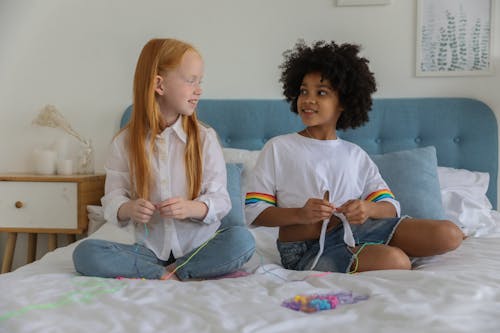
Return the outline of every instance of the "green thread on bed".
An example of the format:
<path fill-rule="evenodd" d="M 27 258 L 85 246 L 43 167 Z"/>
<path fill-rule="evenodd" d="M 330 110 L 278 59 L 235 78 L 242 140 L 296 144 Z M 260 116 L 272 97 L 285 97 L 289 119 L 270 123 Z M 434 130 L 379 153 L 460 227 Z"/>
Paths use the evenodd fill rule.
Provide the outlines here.
<path fill-rule="evenodd" d="M 81 277 L 75 277 L 72 282 L 77 288 L 82 287 L 87 289 L 84 290 L 70 291 L 59 298 L 56 302 L 52 302 L 28 305 L 19 309 L 0 314 L 0 322 L 16 317 L 20 316 L 26 313 L 37 310 L 43 310 L 56 309 L 71 303 L 89 303 L 98 296 L 104 294 L 109 294 L 114 293 L 122 289 L 126 286 L 126 283 L 118 280 L 113 280 L 101 278 L 89 277 L 85 277 L 83 281 L 77 281 L 83 278 Z"/>

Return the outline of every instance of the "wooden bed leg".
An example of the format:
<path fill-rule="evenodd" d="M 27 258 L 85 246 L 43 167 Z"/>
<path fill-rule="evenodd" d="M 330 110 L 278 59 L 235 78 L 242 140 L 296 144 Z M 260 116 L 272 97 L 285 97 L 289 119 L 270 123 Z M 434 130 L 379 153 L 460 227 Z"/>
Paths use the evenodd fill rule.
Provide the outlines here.
<path fill-rule="evenodd" d="M 35 233 L 29 233 L 28 236 L 28 243 L 27 258 L 27 262 L 28 264 L 36 260 L 37 237 L 37 234 Z"/>
<path fill-rule="evenodd" d="M 67 236 L 68 244 L 74 243 L 76 240 L 76 235 L 74 234 L 68 234 Z"/>
<path fill-rule="evenodd" d="M 1 272 L 2 273 L 6 273 L 11 271 L 12 264 L 14 253 L 16 242 L 17 237 L 17 233 L 11 232 L 12 233 L 8 233 L 8 239 L 5 248 L 2 265 Z"/>
<path fill-rule="evenodd" d="M 48 234 L 48 250 L 49 252 L 55 250 L 57 247 L 57 234 Z"/>

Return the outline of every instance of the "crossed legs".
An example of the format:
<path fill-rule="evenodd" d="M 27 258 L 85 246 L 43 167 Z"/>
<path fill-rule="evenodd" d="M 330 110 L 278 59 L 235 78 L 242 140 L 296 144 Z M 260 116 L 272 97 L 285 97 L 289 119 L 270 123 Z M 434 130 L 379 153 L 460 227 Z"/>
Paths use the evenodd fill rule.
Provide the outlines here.
<path fill-rule="evenodd" d="M 464 238 L 462 231 L 451 221 L 443 220 L 415 219 L 408 218 L 400 222 L 391 240 L 388 245 L 371 245 L 364 247 L 362 251 L 358 253 L 357 272 L 374 270 L 391 269 L 411 269 L 410 257 L 422 257 L 442 254 L 455 249 L 459 246 Z M 355 253 L 359 250 L 359 246 L 353 249 Z"/>

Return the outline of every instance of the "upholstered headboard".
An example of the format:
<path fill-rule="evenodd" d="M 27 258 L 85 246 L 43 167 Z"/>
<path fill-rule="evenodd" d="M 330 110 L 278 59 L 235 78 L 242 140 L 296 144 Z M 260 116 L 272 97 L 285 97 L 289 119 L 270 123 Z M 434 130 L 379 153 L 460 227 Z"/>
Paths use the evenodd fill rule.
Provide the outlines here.
<path fill-rule="evenodd" d="M 342 138 L 354 142 L 371 154 L 375 154 L 434 145 L 437 151 L 438 165 L 486 172 L 490 173 L 490 183 L 487 195 L 495 209 L 497 205 L 498 141 L 497 121 L 490 107 L 479 101 L 465 98 L 399 98 L 397 99 L 375 99 L 369 122 L 363 127 L 338 133 Z M 303 128 L 300 118 L 289 110 L 289 105 L 281 100 L 213 100 L 201 100 L 198 109 L 198 115 L 201 120 L 211 126 L 218 132 L 223 146 L 228 147 L 257 150 L 270 138 L 277 135 L 299 130 Z M 131 110 L 130 106 L 125 112 L 121 121 L 121 127 L 128 121 Z"/>

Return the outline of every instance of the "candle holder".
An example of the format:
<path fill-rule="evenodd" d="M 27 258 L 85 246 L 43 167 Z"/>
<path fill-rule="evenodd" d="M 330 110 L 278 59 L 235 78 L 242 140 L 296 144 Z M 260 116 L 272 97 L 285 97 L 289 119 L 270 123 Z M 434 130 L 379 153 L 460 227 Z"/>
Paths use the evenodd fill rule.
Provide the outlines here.
<path fill-rule="evenodd" d="M 80 174 L 94 174 L 94 151 L 91 140 L 86 140 L 81 146 L 78 156 L 77 165 L 77 172 Z"/>

